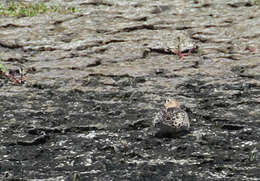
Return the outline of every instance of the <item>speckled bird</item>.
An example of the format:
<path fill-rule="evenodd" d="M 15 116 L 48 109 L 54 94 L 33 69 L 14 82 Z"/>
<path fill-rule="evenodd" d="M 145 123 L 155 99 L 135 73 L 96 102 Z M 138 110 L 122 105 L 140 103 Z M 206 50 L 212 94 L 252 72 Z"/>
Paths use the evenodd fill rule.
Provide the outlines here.
<path fill-rule="evenodd" d="M 166 100 L 165 107 L 158 113 L 156 115 L 154 119 L 153 124 L 157 131 L 156 130 L 155 136 L 160 137 L 177 137 L 183 135 L 189 131 L 190 126 L 190 122 L 188 114 L 184 110 L 180 108 L 180 104 L 174 99 L 170 98 L 171 99 Z"/>

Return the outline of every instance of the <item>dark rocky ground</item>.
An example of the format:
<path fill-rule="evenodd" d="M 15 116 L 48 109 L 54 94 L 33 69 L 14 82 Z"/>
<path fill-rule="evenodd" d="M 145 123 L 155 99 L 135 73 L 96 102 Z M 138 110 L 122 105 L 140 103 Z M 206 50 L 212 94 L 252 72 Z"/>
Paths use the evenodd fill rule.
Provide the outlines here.
<path fill-rule="evenodd" d="M 74 14 L 65 15 L 55 13 L 22 18 L 0 17 L 0 59 L 10 69 L 15 69 L 18 62 L 27 68 L 26 83 L 22 85 L 16 85 L 1 78 L 0 97 L 0 169 L 1 177 L 7 180 L 73 180 L 73 176 L 79 175 L 80 180 L 191 180 L 260 180 L 259 150 L 260 128 L 260 7 L 249 1 L 221 1 L 217 0 L 207 1 L 168 1 L 125 1 L 94 1 L 79 0 L 75 1 L 60 1 L 63 5 L 76 7 L 79 11 Z M 178 139 L 164 138 L 160 139 L 153 136 L 151 125 L 154 115 L 162 106 L 166 97 L 175 97 L 187 110 L 192 121 L 190 133 Z M 185 35 L 184 42 L 193 41 L 199 46 L 199 50 L 181 59 L 164 48 L 178 43 L 175 38 L 181 34 Z"/>

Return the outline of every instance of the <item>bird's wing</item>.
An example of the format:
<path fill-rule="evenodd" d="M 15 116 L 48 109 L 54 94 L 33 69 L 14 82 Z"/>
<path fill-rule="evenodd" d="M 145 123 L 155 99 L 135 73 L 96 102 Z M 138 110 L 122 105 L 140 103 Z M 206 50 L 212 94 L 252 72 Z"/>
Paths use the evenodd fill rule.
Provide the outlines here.
<path fill-rule="evenodd" d="M 165 124 L 169 125 L 170 126 L 176 127 L 177 128 L 185 126 L 185 127 L 189 127 L 189 118 L 186 112 L 178 108 L 173 108 L 175 109 L 169 109 L 166 111 L 165 118 Z"/>

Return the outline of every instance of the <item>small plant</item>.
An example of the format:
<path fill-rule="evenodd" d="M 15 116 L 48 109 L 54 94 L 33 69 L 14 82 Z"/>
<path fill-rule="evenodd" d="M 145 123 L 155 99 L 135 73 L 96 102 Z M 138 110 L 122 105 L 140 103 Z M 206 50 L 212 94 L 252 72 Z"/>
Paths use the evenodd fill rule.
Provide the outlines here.
<path fill-rule="evenodd" d="M 35 16 L 38 14 L 42 14 L 50 12 L 68 13 L 72 13 L 76 12 L 76 8 L 72 7 L 68 7 L 68 8 L 61 6 L 47 6 L 46 4 L 42 3 L 32 3 L 14 2 L 9 2 L 11 3 L 1 4 L 0 7 L 0 17 L 1 15 L 6 16 L 15 16 L 22 17 Z"/>
<path fill-rule="evenodd" d="M 74 181 L 79 181 L 80 180 L 80 176 L 79 173 L 74 173 L 73 180 Z"/>
<path fill-rule="evenodd" d="M 18 74 L 21 76 L 18 78 L 15 77 L 15 73 L 18 71 L 14 70 L 16 71 L 11 70 L 13 71 L 8 71 L 6 67 L 1 63 L 0 64 L 0 77 L 2 76 L 6 77 L 6 78 L 14 83 L 19 84 L 23 84 L 25 81 L 25 73 L 23 68 L 21 67 L 19 67 L 18 72 Z"/>
<path fill-rule="evenodd" d="M 176 49 L 172 49 L 171 52 L 179 57 L 179 59 L 181 59 L 185 56 L 189 56 L 192 52 L 193 53 L 197 52 L 198 48 L 198 46 L 194 44 L 192 44 L 192 46 L 185 48 L 187 47 L 182 48 L 183 40 L 181 39 L 182 38 L 178 36 L 177 39 L 177 47 Z"/>
<path fill-rule="evenodd" d="M 252 162 L 256 160 L 257 158 L 257 154 L 258 152 L 256 148 L 255 148 L 250 152 L 249 157 L 249 161 Z"/>
<path fill-rule="evenodd" d="M 260 0 L 252 0 L 252 3 L 256 5 L 260 5 Z"/>

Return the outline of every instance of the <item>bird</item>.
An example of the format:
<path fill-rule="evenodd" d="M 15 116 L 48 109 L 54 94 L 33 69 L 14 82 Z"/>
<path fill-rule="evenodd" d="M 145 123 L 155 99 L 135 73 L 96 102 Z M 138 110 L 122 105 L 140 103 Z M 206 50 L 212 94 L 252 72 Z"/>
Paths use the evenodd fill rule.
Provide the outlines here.
<path fill-rule="evenodd" d="M 190 124 L 190 120 L 187 112 L 182 109 L 181 108 L 179 102 L 172 98 L 168 98 L 170 99 L 167 99 L 164 105 L 164 108 L 158 112 L 155 116 L 153 121 L 153 125 L 156 131 L 155 132 L 155 136 L 158 137 L 179 137 L 184 135 L 188 133 L 189 132 Z"/>

